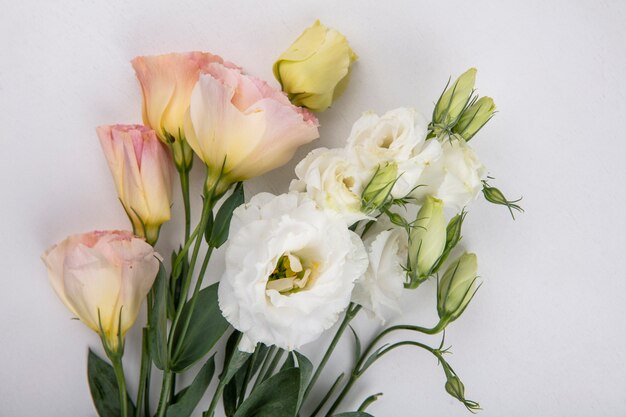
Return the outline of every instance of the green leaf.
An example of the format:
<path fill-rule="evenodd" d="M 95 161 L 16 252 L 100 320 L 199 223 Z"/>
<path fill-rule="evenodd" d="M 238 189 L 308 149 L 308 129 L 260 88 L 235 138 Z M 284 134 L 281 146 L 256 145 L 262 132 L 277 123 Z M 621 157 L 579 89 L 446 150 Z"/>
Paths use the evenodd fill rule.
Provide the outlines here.
<path fill-rule="evenodd" d="M 167 276 L 164 266 L 160 262 L 159 270 L 152 290 L 154 293 L 154 301 L 149 315 L 148 332 L 150 354 L 154 362 L 156 367 L 162 370 L 166 368 L 167 360 L 167 303 L 168 289 Z"/>
<path fill-rule="evenodd" d="M 117 381 L 113 367 L 94 353 L 90 348 L 88 354 L 88 382 L 93 401 L 96 409 L 100 417 L 119 417 L 121 414 L 119 399 L 119 393 Z M 128 408 L 131 415 L 134 415 L 134 406 L 128 397 Z"/>
<path fill-rule="evenodd" d="M 215 368 L 214 355 L 203 365 L 191 384 L 187 387 L 174 404 L 171 405 L 167 408 L 166 417 L 189 417 L 197 406 L 209 385 L 214 374 Z"/>
<path fill-rule="evenodd" d="M 233 212 L 237 207 L 244 203 L 244 197 L 243 182 L 238 182 L 233 192 L 222 205 L 218 211 L 212 226 L 211 236 L 208 242 L 211 247 L 218 248 L 227 240 Z"/>
<path fill-rule="evenodd" d="M 218 282 L 199 291 L 192 314 L 189 300 L 183 308 L 181 315 L 180 323 L 185 323 L 190 313 L 191 316 L 185 338 L 180 347 L 174 354 L 171 369 L 177 372 L 183 372 L 207 354 L 216 343 L 217 343 L 229 326 L 228 322 L 224 319 L 219 308 L 217 296 Z M 177 327 L 174 336 L 176 341 L 180 336 L 181 328 Z"/>
<path fill-rule="evenodd" d="M 210 244 L 210 241 L 213 229 L 214 221 L 214 215 L 212 210 L 208 215 L 207 220 L 207 226 L 206 224 L 204 235 L 205 233 L 205 241 Z"/>
<path fill-rule="evenodd" d="M 347 412 L 339 414 L 334 415 L 331 417 L 375 417 L 369 413 L 356 411 L 354 412 Z"/>
<path fill-rule="evenodd" d="M 281 371 L 260 384 L 241 405 L 233 417 L 294 417 L 297 412 L 300 382 L 300 368 L 292 368 Z"/>
<path fill-rule="evenodd" d="M 313 366 L 309 359 L 303 355 L 296 351 L 294 352 L 298 362 L 298 367 L 300 371 L 300 391 L 298 397 L 298 410 L 301 404 L 304 394 L 309 384 L 313 371 Z"/>

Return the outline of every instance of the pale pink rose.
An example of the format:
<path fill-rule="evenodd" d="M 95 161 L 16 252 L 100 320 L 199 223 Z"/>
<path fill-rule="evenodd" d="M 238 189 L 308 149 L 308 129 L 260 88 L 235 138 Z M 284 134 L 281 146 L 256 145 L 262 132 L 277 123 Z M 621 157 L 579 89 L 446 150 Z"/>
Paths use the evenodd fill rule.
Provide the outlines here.
<path fill-rule="evenodd" d="M 51 247 L 41 257 L 46 265 L 53 288 L 65 305 L 84 323 L 95 331 L 102 334 L 110 348 L 115 351 L 118 347 L 118 334 L 123 337 L 136 320 L 142 302 L 152 286 L 159 268 L 160 257 L 148 243 L 126 231 L 97 231 L 70 236 L 58 244 Z"/>
<path fill-rule="evenodd" d="M 152 56 L 141 56 L 134 58 L 131 62 L 141 85 L 143 96 L 143 115 L 144 123 L 154 129 L 162 140 L 168 143 L 181 138 L 184 116 L 189 106 L 189 102 L 192 90 L 196 83 L 201 72 L 212 62 L 224 64 L 223 60 L 218 56 L 202 52 L 189 52 L 187 53 L 174 53 Z"/>
<path fill-rule="evenodd" d="M 147 127 L 139 125 L 98 126 L 97 132 L 117 188 L 118 195 L 133 225 L 134 232 L 139 236 L 144 237 L 152 244 L 156 243 L 161 225 L 170 219 L 170 207 L 172 203 L 172 165 L 168 150 L 159 140 L 153 130 Z"/>
<path fill-rule="evenodd" d="M 209 168 L 210 181 L 215 181 L 222 170 L 222 180 L 226 183 L 236 182 L 258 176 L 283 165 L 292 158 L 297 148 L 319 137 L 317 119 L 308 111 L 291 104 L 285 94 L 271 87 L 263 81 L 245 74 L 239 69 L 213 62 L 207 65 L 192 92 L 189 110 L 185 119 L 184 130 L 188 143 Z"/>

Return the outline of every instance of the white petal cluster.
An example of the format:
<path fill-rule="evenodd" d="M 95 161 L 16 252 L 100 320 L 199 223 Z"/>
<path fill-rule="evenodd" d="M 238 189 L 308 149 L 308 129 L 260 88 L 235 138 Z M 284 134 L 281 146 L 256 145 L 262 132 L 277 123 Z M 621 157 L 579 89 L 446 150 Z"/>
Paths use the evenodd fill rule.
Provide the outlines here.
<path fill-rule="evenodd" d="M 487 169 L 479 160 L 473 149 L 461 138 L 446 138 L 442 139 L 441 148 L 442 152 L 441 157 L 432 163 L 423 173 L 420 182 L 425 185 L 416 190 L 416 196 L 425 196 L 430 195 L 443 201 L 445 206 L 460 210 L 476 199 L 483 186 L 482 182 L 487 176 Z"/>
<path fill-rule="evenodd" d="M 341 218 L 328 211 L 319 209 L 314 201 L 303 194 L 290 193 L 277 196 L 265 193 L 254 196 L 251 201 L 235 210 L 231 227 L 231 236 L 226 247 L 226 268 L 219 287 L 219 304 L 225 318 L 244 335 L 239 349 L 252 350 L 257 342 L 292 350 L 316 339 L 337 321 L 340 314 L 349 304 L 354 283 L 365 271 L 368 264 L 366 251 L 359 237 L 354 233 L 348 230 Z M 304 287 L 283 292 L 268 284 L 282 257 L 298 257 L 298 268 L 292 268 L 309 270 Z"/>
<path fill-rule="evenodd" d="M 419 184 L 420 175 L 426 167 L 439 158 L 441 154 L 440 143 L 436 140 L 426 140 L 428 123 L 424 117 L 415 110 L 410 108 L 399 108 L 390 111 L 381 116 L 369 112 L 364 114 L 353 126 L 350 136 L 347 141 L 346 149 L 351 159 L 362 171 L 367 172 L 370 177 L 379 165 L 389 162 L 396 162 L 398 169 L 398 179 L 392 191 L 393 196 L 399 198 L 404 197 L 411 192 L 414 187 Z"/>
<path fill-rule="evenodd" d="M 402 230 L 389 228 L 385 229 L 377 225 L 373 227 L 380 230 L 371 230 L 364 240 L 365 245 L 368 252 L 369 264 L 367 271 L 357 282 L 353 294 L 353 301 L 361 305 L 372 316 L 377 318 L 384 323 L 400 311 L 399 299 L 402 293 L 406 274 L 402 267 L 403 262 L 407 260 L 408 242 L 406 233 Z"/>
<path fill-rule="evenodd" d="M 293 180 L 290 186 L 290 191 L 306 193 L 321 208 L 330 210 L 339 214 L 344 220 L 346 224 L 350 225 L 367 217 L 361 211 L 361 192 L 372 174 L 349 162 L 346 150 L 339 148 L 333 149 L 319 148 L 309 153 L 295 168 L 297 179 Z"/>

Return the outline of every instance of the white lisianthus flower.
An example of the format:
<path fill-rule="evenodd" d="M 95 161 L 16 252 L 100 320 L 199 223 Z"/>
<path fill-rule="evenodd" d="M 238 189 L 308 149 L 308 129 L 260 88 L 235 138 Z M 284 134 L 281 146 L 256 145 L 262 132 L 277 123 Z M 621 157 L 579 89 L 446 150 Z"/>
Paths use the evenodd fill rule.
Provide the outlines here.
<path fill-rule="evenodd" d="M 441 139 L 442 155 L 438 160 L 428 166 L 424 171 L 420 180 L 426 186 L 416 189 L 415 197 L 421 198 L 430 195 L 443 201 L 445 206 L 460 210 L 475 199 L 484 187 L 482 182 L 487 176 L 487 169 L 480 161 L 472 148 L 461 138 L 456 137 L 452 138 L 446 137 Z"/>
<path fill-rule="evenodd" d="M 319 148 L 312 151 L 296 166 L 295 171 L 297 178 L 293 180 L 290 186 L 290 191 L 306 193 L 309 197 L 317 203 L 318 207 L 336 212 L 342 217 L 348 226 L 368 217 L 361 210 L 361 194 L 372 174 L 349 162 L 344 149 L 335 149 Z"/>
<path fill-rule="evenodd" d="M 346 148 L 350 157 L 357 164 L 371 171 L 378 166 L 387 162 L 395 162 L 398 167 L 398 179 L 391 193 L 395 197 L 404 197 L 414 189 L 419 183 L 420 176 L 425 167 L 440 157 L 441 151 L 440 143 L 436 140 L 426 140 L 428 129 L 428 123 L 424 117 L 415 110 L 410 108 L 399 108 L 390 111 L 381 116 L 371 112 L 365 113 L 353 126 Z"/>
<path fill-rule="evenodd" d="M 231 227 L 231 237 L 227 243 L 225 271 L 219 286 L 219 304 L 224 317 L 243 335 L 239 350 L 252 351 L 258 342 L 292 350 L 316 339 L 337 321 L 341 312 L 348 306 L 355 280 L 363 274 L 367 267 L 367 254 L 359 237 L 348 229 L 338 216 L 317 207 L 314 201 L 302 194 L 293 193 L 276 196 L 266 193 L 257 195 L 248 203 L 235 210 Z"/>
<path fill-rule="evenodd" d="M 363 306 L 371 317 L 376 317 L 383 323 L 401 311 L 399 301 L 403 291 L 406 274 L 402 266 L 407 261 L 408 243 L 407 233 L 403 230 L 395 227 L 380 231 L 370 231 L 364 241 L 368 252 L 369 264 L 367 271 L 357 282 L 353 294 L 353 301 Z M 376 224 L 374 228 L 381 229 Z"/>

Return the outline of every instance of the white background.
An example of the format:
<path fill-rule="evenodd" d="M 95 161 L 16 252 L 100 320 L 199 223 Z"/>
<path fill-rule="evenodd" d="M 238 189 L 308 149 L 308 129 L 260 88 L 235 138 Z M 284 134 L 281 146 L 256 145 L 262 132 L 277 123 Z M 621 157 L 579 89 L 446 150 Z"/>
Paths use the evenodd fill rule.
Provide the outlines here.
<path fill-rule="evenodd" d="M 449 360 L 464 381 L 468 398 L 480 400 L 483 416 L 626 416 L 626 306 L 624 179 L 626 96 L 626 2 L 594 1 L 286 1 L 17 1 L 2 0 L 0 20 L 0 117 L 1 253 L 0 330 L 0 416 L 95 416 L 85 378 L 87 345 L 99 350 L 97 336 L 72 317 L 53 293 L 39 257 L 45 248 L 71 233 L 128 226 L 93 128 L 100 124 L 140 122 L 140 92 L 129 62 L 136 55 L 192 50 L 213 51 L 270 81 L 272 61 L 316 18 L 346 34 L 359 57 L 348 92 L 321 116 L 321 139 L 299 153 L 298 159 L 315 146 L 342 146 L 352 123 L 365 109 L 381 112 L 400 106 L 413 106 L 428 115 L 447 79 L 474 65 L 478 68 L 478 92 L 494 97 L 500 112 L 472 142 L 500 188 L 513 198 L 523 194 L 526 212 L 513 221 L 505 209 L 479 201 L 471 207 L 464 233 L 464 246 L 478 253 L 484 285 L 465 315 L 448 329 L 447 342 L 454 348 Z M 356 387 L 345 406 L 356 407 L 365 396 L 381 391 L 386 394 L 368 410 L 377 416 L 468 416 L 463 407 L 444 392 L 444 375 L 434 359 L 424 352 L 406 348 L 378 362 Z M 406 294 L 404 321 L 431 326 L 435 321 L 433 284 Z M 284 192 L 293 173 L 294 162 L 247 185 L 248 195 L 261 190 Z M 328 382 L 351 363 L 351 340 L 346 337 L 322 382 Z M 137 367 L 138 326 L 129 336 L 126 360 L 130 387 L 135 392 Z M 166 224 L 159 246 L 166 255 L 177 240 L 180 223 Z M 367 340 L 375 325 L 362 316 L 356 326 Z M 209 281 L 218 278 L 223 264 L 217 255 Z M 304 350 L 315 361 L 321 349 L 314 345 Z M 181 203 L 174 204 L 179 216 Z"/>

